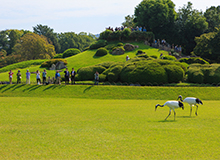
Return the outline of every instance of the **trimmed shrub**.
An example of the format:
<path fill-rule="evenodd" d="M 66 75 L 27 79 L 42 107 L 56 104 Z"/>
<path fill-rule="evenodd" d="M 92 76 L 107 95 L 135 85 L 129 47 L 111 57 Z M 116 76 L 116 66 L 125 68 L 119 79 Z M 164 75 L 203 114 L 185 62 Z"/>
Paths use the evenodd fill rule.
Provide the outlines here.
<path fill-rule="evenodd" d="M 181 81 L 183 81 L 183 80 L 185 73 L 183 69 L 179 66 L 175 65 L 165 65 L 163 66 L 166 71 L 168 80 L 168 83 L 177 83 Z"/>
<path fill-rule="evenodd" d="M 100 66 L 98 65 L 105 67 L 107 69 L 116 62 L 112 62 L 110 61 L 108 62 L 104 62 L 96 65 Z"/>
<path fill-rule="evenodd" d="M 161 57 L 160 58 L 160 59 L 169 60 L 177 60 L 176 57 L 169 55 L 165 55 Z"/>
<path fill-rule="evenodd" d="M 136 58 L 146 58 L 150 57 L 146 54 L 141 54 L 136 56 L 138 57 Z"/>
<path fill-rule="evenodd" d="M 99 74 L 99 81 L 101 82 L 105 82 L 107 77 L 107 76 L 103 74 Z"/>
<path fill-rule="evenodd" d="M 57 54 L 53 57 L 54 59 L 59 58 L 63 58 L 63 53 L 59 53 L 61 54 Z"/>
<path fill-rule="evenodd" d="M 122 38 L 122 39 L 127 40 L 128 40 L 131 34 L 131 29 L 129 28 L 125 28 L 122 32 L 122 36 L 121 34 Z"/>
<path fill-rule="evenodd" d="M 100 48 L 96 51 L 95 56 L 104 56 L 108 54 L 108 53 L 107 49 L 103 48 Z"/>
<path fill-rule="evenodd" d="M 99 39 L 108 40 L 112 39 L 111 38 L 112 33 L 115 33 L 113 32 L 112 31 L 107 29 L 108 30 L 103 31 L 105 32 L 100 33 L 100 35 Z M 102 47 L 103 47 L 103 46 L 102 45 Z"/>
<path fill-rule="evenodd" d="M 105 69 L 106 71 L 106 68 L 102 66 L 98 65 L 95 66 L 83 67 L 79 69 L 78 69 L 77 73 L 79 78 L 79 80 L 94 80 L 94 75 L 96 71 L 98 71 L 100 75 Z"/>
<path fill-rule="evenodd" d="M 137 83 L 135 82 L 142 83 L 146 83 L 144 84 L 151 83 L 167 83 L 167 75 L 165 70 L 162 66 L 155 62 L 149 62 L 145 65 L 141 65 L 137 67 L 133 64 L 122 69 L 120 76 L 120 80 L 123 82 L 128 82 Z"/>
<path fill-rule="evenodd" d="M 56 64 L 56 63 L 61 61 L 64 62 L 65 66 L 67 64 L 67 60 L 63 59 L 53 59 L 46 61 L 40 65 L 42 66 L 40 67 L 47 68 L 51 67 L 52 64 Z"/>
<path fill-rule="evenodd" d="M 120 42 L 116 45 L 119 46 L 123 46 L 123 43 Z"/>
<path fill-rule="evenodd" d="M 188 73 L 188 82 L 195 83 L 203 83 L 204 81 L 204 75 L 201 70 L 202 69 L 196 68 L 189 68 Z"/>
<path fill-rule="evenodd" d="M 105 47 L 107 45 L 107 41 L 105 40 L 99 40 L 94 43 L 90 45 L 90 49 L 97 49 L 101 47 Z"/>
<path fill-rule="evenodd" d="M 159 58 L 155 55 L 151 55 L 150 57 L 155 59 Z"/>
<path fill-rule="evenodd" d="M 80 53 L 80 50 L 75 48 L 70 48 L 66 50 L 63 52 L 63 58 L 69 57 L 77 54 Z"/>
<path fill-rule="evenodd" d="M 199 57 L 192 57 L 188 58 L 183 58 L 179 59 L 179 62 L 184 62 L 188 64 L 198 63 L 201 64 L 210 64 L 208 62 L 203 59 Z"/>

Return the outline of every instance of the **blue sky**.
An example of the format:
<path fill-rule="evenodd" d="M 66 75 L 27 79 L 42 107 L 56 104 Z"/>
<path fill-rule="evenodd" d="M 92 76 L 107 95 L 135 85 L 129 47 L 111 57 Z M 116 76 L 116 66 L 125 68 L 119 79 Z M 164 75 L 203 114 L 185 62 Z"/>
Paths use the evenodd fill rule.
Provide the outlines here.
<path fill-rule="evenodd" d="M 38 24 L 46 25 L 54 29 L 54 31 L 58 33 L 65 32 L 73 32 L 77 33 L 82 32 L 86 32 L 94 34 L 97 34 L 105 30 L 106 27 L 111 26 L 113 27 L 120 26 L 124 19 L 125 16 L 134 14 L 134 8 L 143 0 L 135 0 L 131 1 L 125 0 L 8 0 L 4 0 L 0 6 L 0 30 L 11 29 L 21 29 L 33 31 L 32 27 Z M 204 11 L 211 6 L 219 6 L 219 0 L 211 0 L 207 1 L 195 0 L 191 0 L 194 9 L 200 10 Z M 173 0 L 176 10 L 189 2 L 184 0 Z"/>

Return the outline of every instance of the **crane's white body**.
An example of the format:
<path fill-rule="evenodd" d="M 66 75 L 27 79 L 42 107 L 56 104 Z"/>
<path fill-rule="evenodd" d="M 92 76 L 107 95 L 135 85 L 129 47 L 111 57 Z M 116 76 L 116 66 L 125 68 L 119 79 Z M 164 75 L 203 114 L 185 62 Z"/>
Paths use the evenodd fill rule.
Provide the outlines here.
<path fill-rule="evenodd" d="M 183 102 L 188 103 L 190 106 L 190 115 L 191 117 L 192 110 L 192 106 L 196 106 L 197 107 L 195 113 L 195 115 L 197 115 L 198 105 L 196 104 L 202 104 L 203 105 L 202 101 L 200 99 L 193 97 L 187 97 L 183 100 L 182 101 L 182 96 L 181 95 L 177 98 L 179 99 Z"/>
<path fill-rule="evenodd" d="M 170 116 L 171 112 L 172 109 L 174 113 L 174 121 L 175 119 L 176 114 L 175 109 L 180 108 L 184 109 L 183 103 L 182 103 L 179 101 L 169 101 L 165 102 L 163 105 L 157 104 L 155 107 L 155 112 L 158 106 L 162 107 L 167 106 L 171 109 L 170 110 L 168 115 L 165 119 L 165 120 Z"/>
<path fill-rule="evenodd" d="M 181 102 L 185 102 L 193 106 L 196 104 L 196 98 L 194 97 L 187 97 Z"/>

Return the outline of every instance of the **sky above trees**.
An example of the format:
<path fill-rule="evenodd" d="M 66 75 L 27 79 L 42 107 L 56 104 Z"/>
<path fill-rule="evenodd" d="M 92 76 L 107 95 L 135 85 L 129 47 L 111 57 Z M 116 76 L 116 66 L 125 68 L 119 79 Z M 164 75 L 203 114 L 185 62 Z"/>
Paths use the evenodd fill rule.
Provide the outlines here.
<path fill-rule="evenodd" d="M 106 27 L 110 26 L 114 27 L 121 26 L 121 23 L 125 21 L 125 16 L 134 14 L 134 9 L 142 0 L 129 1 L 125 0 L 80 0 L 82 1 L 76 0 L 35 0 L 8 0 L 1 2 L 0 8 L 0 30 L 13 29 L 21 29 L 33 31 L 32 27 L 38 24 L 48 25 L 49 27 L 53 28 L 55 32 L 77 32 L 75 33 L 84 32 L 88 32 L 93 34 L 97 34 L 105 30 Z M 219 2 L 216 0 L 203 1 L 199 0 L 191 0 L 194 9 L 201 10 L 204 12 L 208 8 L 212 6 L 218 6 Z M 176 6 L 176 11 L 185 4 L 187 4 L 188 0 L 172 0 Z"/>

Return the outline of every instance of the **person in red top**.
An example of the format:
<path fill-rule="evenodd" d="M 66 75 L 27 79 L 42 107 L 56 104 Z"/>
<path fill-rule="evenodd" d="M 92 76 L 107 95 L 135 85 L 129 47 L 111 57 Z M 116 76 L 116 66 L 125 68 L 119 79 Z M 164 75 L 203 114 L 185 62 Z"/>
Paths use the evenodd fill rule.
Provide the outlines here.
<path fill-rule="evenodd" d="M 12 84 L 12 80 L 13 76 L 14 73 L 10 70 L 9 74 L 8 72 L 9 76 L 9 80 L 10 84 Z"/>

